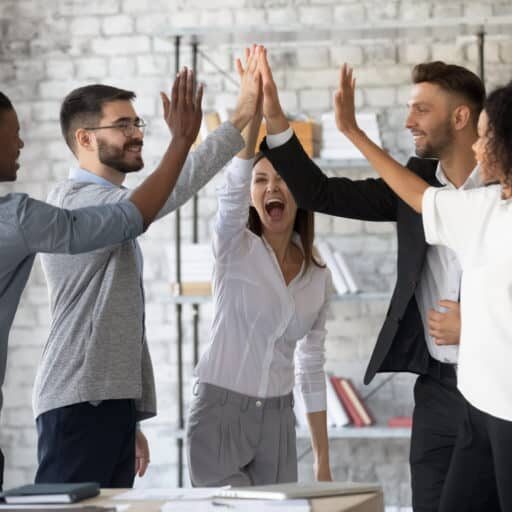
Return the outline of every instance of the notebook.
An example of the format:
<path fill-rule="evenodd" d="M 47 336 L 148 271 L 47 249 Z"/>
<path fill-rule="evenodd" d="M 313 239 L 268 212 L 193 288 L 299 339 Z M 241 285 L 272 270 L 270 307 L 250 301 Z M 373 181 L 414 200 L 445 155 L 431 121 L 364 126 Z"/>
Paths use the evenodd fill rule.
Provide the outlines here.
<path fill-rule="evenodd" d="M 376 484 L 345 482 L 299 482 L 293 483 L 277 484 L 247 487 L 234 487 L 217 489 L 214 497 L 248 499 L 265 499 L 274 500 L 297 499 L 310 499 L 331 496 L 372 493 L 381 491 L 381 487 Z"/>
<path fill-rule="evenodd" d="M 3 497 L 6 503 L 11 504 L 22 504 L 73 503 L 88 498 L 99 495 L 100 489 L 99 484 L 94 482 L 88 482 L 86 483 L 32 484 L 14 488 L 4 492 Z"/>

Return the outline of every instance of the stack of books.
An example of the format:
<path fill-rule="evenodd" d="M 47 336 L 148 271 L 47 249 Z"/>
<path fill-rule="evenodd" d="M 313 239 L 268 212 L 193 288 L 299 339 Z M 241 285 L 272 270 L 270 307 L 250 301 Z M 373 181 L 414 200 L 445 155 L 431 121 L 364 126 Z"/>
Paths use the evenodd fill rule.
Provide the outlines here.
<path fill-rule="evenodd" d="M 328 112 L 321 115 L 322 135 L 322 141 L 320 153 L 320 157 L 324 159 L 329 159 L 355 160 L 364 159 L 364 157 L 359 151 L 338 129 L 336 125 L 334 112 Z M 357 113 L 356 119 L 361 129 L 365 131 L 369 138 L 378 145 L 381 146 L 381 142 L 376 113 Z"/>
<path fill-rule="evenodd" d="M 332 248 L 332 247 L 327 241 L 319 241 L 315 246 L 321 258 L 331 272 L 332 276 L 333 284 L 338 295 L 342 295 L 350 293 L 357 293 L 361 291 L 360 287 L 354 274 L 350 269 L 345 258 L 341 252 Z"/>
<path fill-rule="evenodd" d="M 326 377 L 327 417 L 327 423 L 329 427 L 344 427 L 348 426 L 359 427 L 363 427 L 373 425 L 375 421 L 367 406 L 353 385 L 350 379 L 330 375 Z M 305 406 L 298 385 L 294 389 L 294 395 L 296 422 L 299 428 L 308 428 Z"/>

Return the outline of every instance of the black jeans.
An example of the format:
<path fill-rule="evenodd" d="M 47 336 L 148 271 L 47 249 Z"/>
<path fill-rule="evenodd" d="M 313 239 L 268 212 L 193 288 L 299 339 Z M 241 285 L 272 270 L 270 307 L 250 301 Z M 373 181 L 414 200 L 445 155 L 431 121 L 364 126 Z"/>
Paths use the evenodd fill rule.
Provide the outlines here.
<path fill-rule="evenodd" d="M 448 473 L 459 429 L 463 421 L 464 405 L 464 399 L 456 387 L 456 379 L 453 369 L 445 375 L 441 374 L 440 378 L 435 378 L 428 375 L 419 376 L 414 387 L 415 406 L 413 416 L 410 456 L 413 512 L 438 512 L 443 486 Z"/>
<path fill-rule="evenodd" d="M 466 401 L 464 421 L 457 440 L 450 469 L 441 501 L 440 512 L 446 512 L 456 510 L 460 512 L 507 512 L 512 510 L 512 422 L 497 418 L 477 409 Z"/>
<path fill-rule="evenodd" d="M 135 474 L 136 414 L 134 400 L 106 400 L 95 406 L 86 402 L 55 409 L 42 414 L 36 419 L 38 434 L 38 459 L 39 465 L 35 479 L 36 483 L 58 483 L 97 482 L 103 487 L 116 488 L 127 488 L 132 487 Z"/>

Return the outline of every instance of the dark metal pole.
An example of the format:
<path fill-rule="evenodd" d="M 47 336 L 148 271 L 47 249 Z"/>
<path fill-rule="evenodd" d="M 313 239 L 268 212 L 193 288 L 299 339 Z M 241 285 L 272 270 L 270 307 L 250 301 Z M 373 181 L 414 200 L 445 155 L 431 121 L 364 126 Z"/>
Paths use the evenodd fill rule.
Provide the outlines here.
<path fill-rule="evenodd" d="M 178 384 L 177 395 L 178 393 L 178 427 L 180 431 L 184 428 L 183 384 L 183 356 L 182 305 L 179 301 L 176 305 L 177 345 L 177 362 Z M 181 296 L 181 221 L 180 208 L 176 209 L 175 224 L 175 241 L 176 281 L 179 293 Z M 177 440 L 178 476 L 178 487 L 183 487 L 183 440 L 181 436 L 178 436 Z M 181 36 L 176 36 L 174 41 L 175 45 L 175 73 L 177 74 L 180 69 L 180 50 Z"/>
<path fill-rule="evenodd" d="M 199 304 L 193 304 L 193 362 L 194 366 L 197 364 L 199 356 Z M 199 239 L 198 232 L 198 196 L 196 193 L 193 198 L 193 220 L 192 243 L 198 243 Z M 192 52 L 192 69 L 197 81 L 197 67 L 198 47 L 198 43 L 196 39 L 193 39 L 191 44 Z"/>
<path fill-rule="evenodd" d="M 482 30 L 477 34 L 478 42 L 479 69 L 479 75 L 481 80 L 485 85 L 485 64 L 484 60 L 485 32 L 482 27 Z"/>

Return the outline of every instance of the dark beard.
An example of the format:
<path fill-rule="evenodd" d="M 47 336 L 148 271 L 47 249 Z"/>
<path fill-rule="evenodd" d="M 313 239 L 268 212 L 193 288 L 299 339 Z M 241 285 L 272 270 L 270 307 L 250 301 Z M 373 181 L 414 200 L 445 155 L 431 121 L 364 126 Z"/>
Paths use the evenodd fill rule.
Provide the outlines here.
<path fill-rule="evenodd" d="M 121 147 L 110 145 L 106 142 L 98 140 L 98 156 L 101 163 L 125 174 L 139 171 L 144 165 L 142 159 L 138 162 L 130 164 L 125 161 L 124 158 L 125 151 L 132 146 L 142 146 L 142 142 L 136 142 L 132 141 L 127 143 Z"/>
<path fill-rule="evenodd" d="M 433 141 L 429 144 L 420 148 L 416 147 L 415 150 L 416 155 L 421 158 L 426 158 L 441 159 L 444 150 L 452 144 L 454 139 L 453 131 L 450 122 L 448 120 L 436 130 L 436 133 L 432 134 L 431 138 Z"/>

